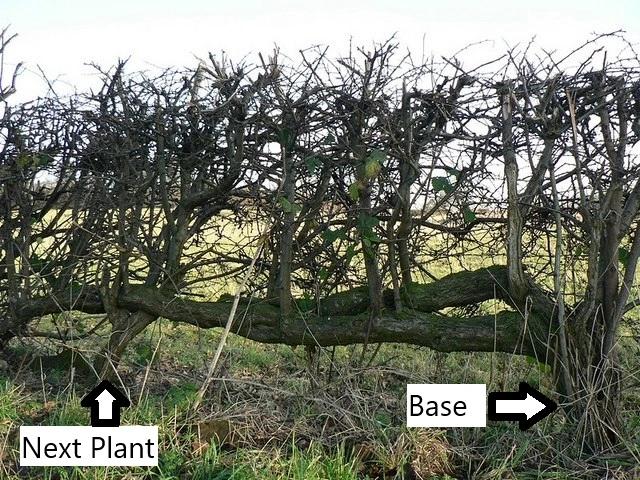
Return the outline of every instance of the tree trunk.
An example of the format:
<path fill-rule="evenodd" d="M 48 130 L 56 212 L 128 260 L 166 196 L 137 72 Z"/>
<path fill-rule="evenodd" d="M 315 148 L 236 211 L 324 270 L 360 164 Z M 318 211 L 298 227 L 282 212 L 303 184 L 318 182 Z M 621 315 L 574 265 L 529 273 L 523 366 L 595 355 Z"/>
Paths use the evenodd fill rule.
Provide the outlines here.
<path fill-rule="evenodd" d="M 150 324 L 157 319 L 157 317 L 143 311 L 138 311 L 131 313 L 125 310 L 119 310 L 115 318 L 112 322 L 112 329 L 108 343 L 103 349 L 101 354 L 96 357 L 95 365 L 95 369 L 99 374 L 101 378 L 113 378 L 116 374 L 119 363 L 123 354 L 130 342 Z"/>

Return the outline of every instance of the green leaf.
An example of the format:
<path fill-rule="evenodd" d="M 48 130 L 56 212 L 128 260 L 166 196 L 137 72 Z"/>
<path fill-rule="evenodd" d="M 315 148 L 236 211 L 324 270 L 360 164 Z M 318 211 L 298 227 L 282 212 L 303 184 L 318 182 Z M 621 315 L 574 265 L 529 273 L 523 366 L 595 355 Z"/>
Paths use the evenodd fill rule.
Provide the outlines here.
<path fill-rule="evenodd" d="M 314 174 L 318 168 L 319 169 L 322 165 L 322 160 L 319 156 L 315 155 L 312 155 L 305 158 L 305 162 L 307 169 L 310 174 Z"/>
<path fill-rule="evenodd" d="M 371 154 L 366 158 L 364 166 L 364 175 L 366 179 L 371 179 L 376 178 L 379 174 L 381 170 L 382 166 L 382 162 L 386 159 L 386 154 L 380 150 L 373 150 Z"/>
<path fill-rule="evenodd" d="M 31 166 L 32 162 L 32 155 L 26 153 L 22 153 L 20 154 L 19 154 L 16 160 L 17 165 L 22 169 Z"/>
<path fill-rule="evenodd" d="M 381 238 L 375 233 L 371 232 L 373 233 L 367 235 L 366 238 L 373 243 L 377 243 L 381 242 Z"/>
<path fill-rule="evenodd" d="M 44 153 L 39 153 L 34 155 L 34 165 L 40 167 L 45 166 L 51 163 L 54 159 L 51 155 Z"/>
<path fill-rule="evenodd" d="M 442 191 L 446 193 L 450 193 L 453 191 L 453 187 L 449 181 L 447 177 L 433 177 L 432 182 L 433 188 L 436 193 Z"/>
<path fill-rule="evenodd" d="M 618 251 L 618 258 L 621 264 L 626 268 L 628 265 L 630 253 L 626 248 L 622 247 L 620 247 Z"/>
<path fill-rule="evenodd" d="M 330 133 L 325 137 L 324 142 L 324 144 L 328 145 L 332 145 L 336 143 L 336 139 L 334 135 Z"/>
<path fill-rule="evenodd" d="M 278 140 L 282 147 L 288 150 L 292 149 L 295 143 L 295 133 L 289 127 L 285 127 L 280 129 L 278 133 Z"/>
<path fill-rule="evenodd" d="M 30 167 L 40 167 L 45 166 L 51 163 L 54 159 L 51 155 L 44 153 L 23 153 L 25 152 L 19 154 L 16 160 L 16 164 L 22 169 Z"/>
<path fill-rule="evenodd" d="M 321 280 L 325 280 L 329 277 L 329 273 L 328 270 L 323 267 L 323 268 L 320 269 L 318 273 L 318 278 Z"/>
<path fill-rule="evenodd" d="M 280 205 L 282 209 L 285 213 L 297 213 L 301 211 L 301 207 L 295 203 L 290 202 L 287 198 L 283 197 L 280 197 L 279 202 Z"/>
<path fill-rule="evenodd" d="M 327 229 L 321 234 L 324 240 L 325 240 L 329 243 L 332 243 L 339 239 L 346 239 L 345 228 L 340 228 L 335 230 Z"/>
<path fill-rule="evenodd" d="M 352 259 L 356 254 L 356 246 L 352 244 L 353 245 L 349 245 L 344 256 L 347 267 L 350 263 Z"/>
<path fill-rule="evenodd" d="M 357 181 L 353 183 L 348 187 L 348 192 L 349 196 L 354 202 L 359 200 L 360 194 L 360 190 L 362 186 L 360 182 L 358 181 Z"/>
<path fill-rule="evenodd" d="M 379 219 L 376 217 L 367 215 L 363 213 L 358 218 L 358 229 L 362 232 L 370 231 L 379 224 Z"/>
<path fill-rule="evenodd" d="M 364 175 L 366 179 L 373 179 L 377 177 L 381 169 L 381 165 L 375 160 L 367 160 L 364 167 Z"/>
<path fill-rule="evenodd" d="M 38 273 L 44 268 L 45 264 L 45 260 L 39 257 L 36 253 L 32 253 L 29 262 L 31 268 L 34 272 Z"/>
<path fill-rule="evenodd" d="M 390 415 L 386 412 L 382 411 L 379 411 L 374 414 L 374 417 L 377 423 L 382 427 L 388 427 L 392 425 L 392 420 Z"/>
<path fill-rule="evenodd" d="M 475 212 L 474 212 L 467 206 L 465 206 L 463 210 L 463 214 L 464 224 L 468 224 L 472 222 L 477 219 Z"/>
<path fill-rule="evenodd" d="M 313 299 L 309 298 L 308 299 L 308 295 L 304 298 L 298 299 L 295 301 L 296 305 L 300 310 L 300 311 L 304 313 L 309 312 L 313 310 L 316 304 L 316 303 Z"/>
<path fill-rule="evenodd" d="M 361 214 L 358 218 L 358 231 L 360 232 L 362 241 L 366 248 L 370 248 L 373 243 L 377 243 L 381 241 L 377 234 L 373 230 L 375 226 L 379 225 L 379 219 L 375 217 L 364 214 Z"/>

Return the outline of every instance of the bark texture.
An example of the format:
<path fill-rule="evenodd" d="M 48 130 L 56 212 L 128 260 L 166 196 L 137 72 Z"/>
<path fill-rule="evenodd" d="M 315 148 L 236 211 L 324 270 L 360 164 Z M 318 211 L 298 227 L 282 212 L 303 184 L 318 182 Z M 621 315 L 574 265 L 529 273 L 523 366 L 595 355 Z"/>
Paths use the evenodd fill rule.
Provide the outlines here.
<path fill-rule="evenodd" d="M 369 329 L 369 300 L 366 288 L 357 288 L 330 296 L 321 302 L 320 315 L 302 305 L 297 314 L 283 315 L 280 308 L 271 302 L 259 299 L 243 300 L 241 304 L 241 319 L 235 322 L 232 332 L 261 343 L 278 343 L 290 345 L 327 346 L 358 344 L 370 342 L 393 342 L 426 346 L 442 352 L 461 351 L 506 352 L 544 358 L 546 324 L 542 317 L 530 316 L 526 323 L 520 313 L 506 310 L 493 315 L 456 316 L 438 313 L 442 309 L 480 303 L 495 298 L 506 298 L 507 270 L 502 265 L 489 268 L 457 273 L 427 284 L 412 283 L 403 290 L 403 303 L 408 307 L 397 313 L 393 308 L 393 291 L 387 290 L 384 295 L 385 310 Z M 112 336 L 109 351 L 119 355 L 129 339 L 156 318 L 160 317 L 202 328 L 224 327 L 231 307 L 231 301 L 204 302 L 191 300 L 167 290 L 134 283 L 116 297 L 117 307 L 122 311 L 131 312 L 132 323 L 137 327 L 119 325 Z M 61 295 L 33 299 L 19 305 L 17 311 L 22 321 L 65 310 L 73 310 L 93 314 L 106 312 L 98 290 L 84 289 L 76 292 L 70 290 Z M 127 339 L 120 338 L 126 333 Z"/>

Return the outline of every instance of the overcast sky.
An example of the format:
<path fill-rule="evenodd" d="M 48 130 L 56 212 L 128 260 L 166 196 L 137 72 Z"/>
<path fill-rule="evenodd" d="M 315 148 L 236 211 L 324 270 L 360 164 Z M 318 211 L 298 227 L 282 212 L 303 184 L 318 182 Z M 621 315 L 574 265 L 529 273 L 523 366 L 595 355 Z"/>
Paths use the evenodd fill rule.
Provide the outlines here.
<path fill-rule="evenodd" d="M 91 61 L 110 66 L 119 58 L 131 57 L 132 68 L 152 69 L 156 66 L 195 66 L 197 57 L 205 57 L 207 52 L 227 51 L 234 59 L 258 51 L 269 52 L 276 43 L 288 54 L 314 44 L 330 45 L 336 54 L 346 49 L 350 39 L 359 44 L 382 40 L 395 33 L 399 41 L 419 55 L 424 47 L 427 54 L 449 55 L 468 43 L 489 39 L 481 54 L 533 38 L 548 49 L 565 49 L 575 46 L 594 32 L 601 33 L 618 29 L 626 30 L 632 43 L 640 41 L 640 0 L 598 0 L 477 1 L 329 0 L 310 2 L 290 0 L 269 1 L 245 0 L 99 0 L 0 0 L 0 25 L 11 25 L 11 31 L 20 34 L 10 49 L 9 62 L 24 61 L 27 69 L 18 85 L 20 94 L 16 99 L 30 98 L 45 91 L 44 83 L 36 76 L 38 64 L 62 91 L 71 84 L 84 88 L 91 83 L 91 69 L 83 64 Z"/>

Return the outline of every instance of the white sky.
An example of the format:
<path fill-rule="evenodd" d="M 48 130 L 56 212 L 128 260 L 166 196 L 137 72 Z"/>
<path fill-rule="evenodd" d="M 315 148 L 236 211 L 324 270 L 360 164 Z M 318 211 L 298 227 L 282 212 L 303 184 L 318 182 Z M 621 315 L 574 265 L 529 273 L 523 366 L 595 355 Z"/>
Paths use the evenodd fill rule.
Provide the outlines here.
<path fill-rule="evenodd" d="M 631 42 L 640 41 L 640 0 L 599 0 L 473 1 L 332 0 L 309 2 L 290 0 L 265 1 L 251 0 L 57 0 L 0 0 L 0 26 L 10 24 L 11 31 L 19 34 L 9 50 L 8 63 L 24 61 L 27 69 L 18 83 L 19 94 L 13 97 L 13 101 L 31 98 L 46 91 L 45 83 L 37 76 L 38 64 L 56 84 L 59 93 L 68 93 L 71 84 L 83 88 L 91 84 L 92 70 L 83 64 L 92 61 L 109 66 L 119 58 L 131 57 L 130 68 L 150 69 L 154 66 L 195 66 L 197 57 L 206 57 L 207 52 L 225 51 L 236 59 L 256 51 L 270 52 L 276 42 L 286 54 L 314 44 L 330 45 L 336 54 L 345 51 L 351 37 L 357 45 L 383 39 L 397 32 L 397 39 L 419 56 L 424 45 L 427 54 L 449 55 L 468 43 L 487 39 L 492 41 L 473 55 L 488 55 L 533 37 L 547 49 L 570 49 L 582 42 L 591 33 L 625 29 Z"/>

